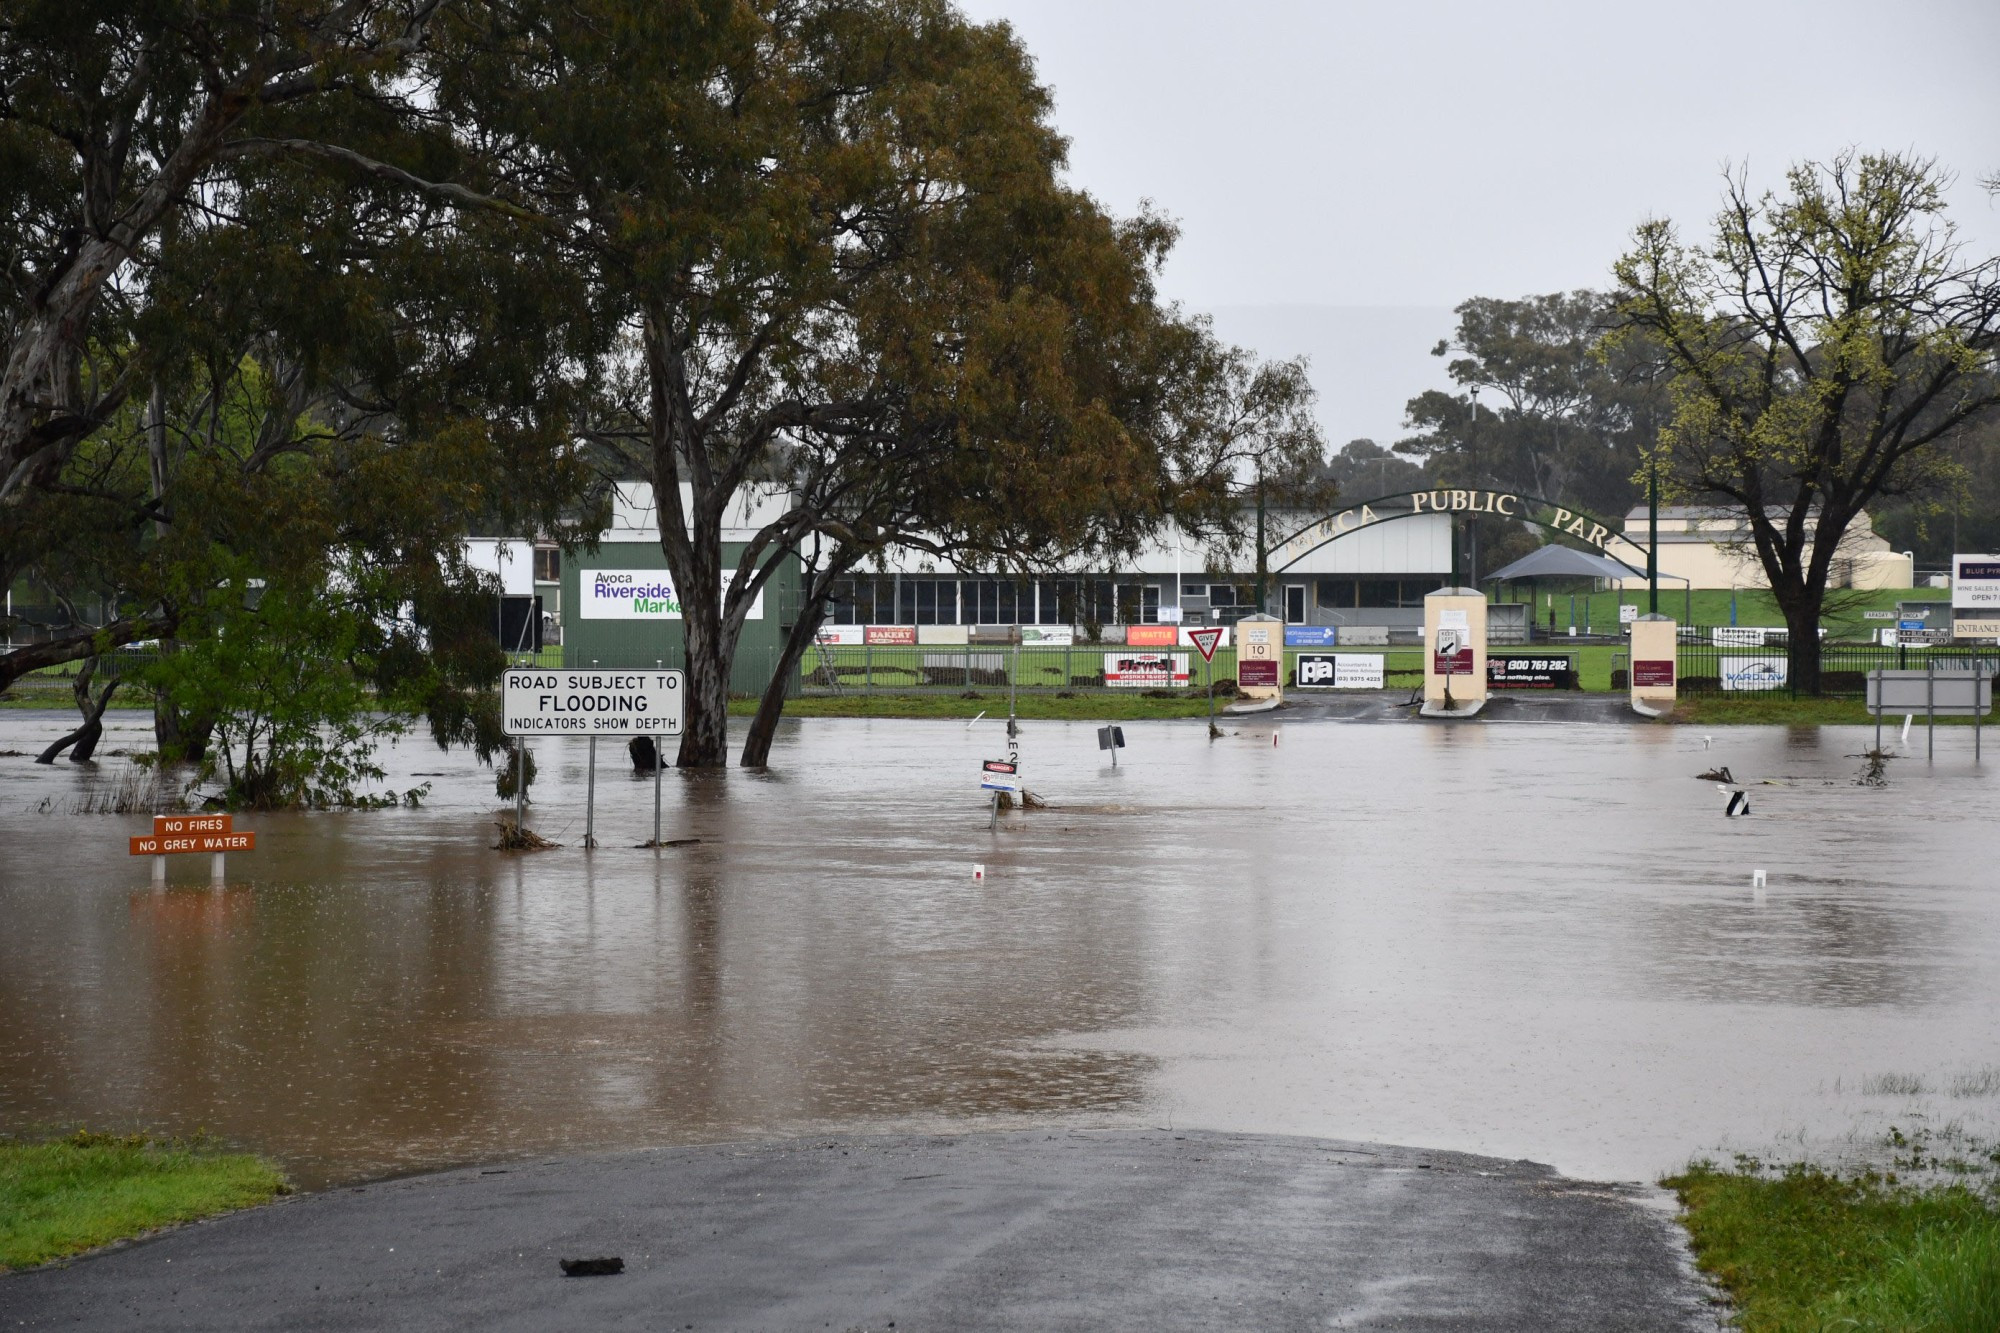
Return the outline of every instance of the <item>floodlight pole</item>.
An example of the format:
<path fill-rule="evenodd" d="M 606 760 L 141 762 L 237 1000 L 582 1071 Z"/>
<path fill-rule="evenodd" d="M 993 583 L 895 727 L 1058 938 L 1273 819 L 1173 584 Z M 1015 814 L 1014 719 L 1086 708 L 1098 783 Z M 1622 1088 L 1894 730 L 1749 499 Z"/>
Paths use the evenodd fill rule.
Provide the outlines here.
<path fill-rule="evenodd" d="M 1658 596 L 1658 540 L 1659 496 L 1657 462 L 1649 469 L 1649 538 L 1647 564 L 1647 572 L 1649 591 L 1649 615 L 1659 615 Z"/>

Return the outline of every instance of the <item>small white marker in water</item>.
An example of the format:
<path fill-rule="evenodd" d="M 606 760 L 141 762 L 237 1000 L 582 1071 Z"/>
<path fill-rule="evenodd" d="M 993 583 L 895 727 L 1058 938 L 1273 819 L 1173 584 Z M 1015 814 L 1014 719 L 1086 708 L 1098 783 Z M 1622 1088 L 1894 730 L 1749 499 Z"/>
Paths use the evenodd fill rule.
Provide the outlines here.
<path fill-rule="evenodd" d="M 1280 731 L 1274 727 L 1272 738 L 1272 742 L 1274 747 L 1278 746 L 1279 743 Z"/>
<path fill-rule="evenodd" d="M 1767 884 L 1767 873 L 1764 868 L 1753 869 L 1752 878 L 1752 887 L 1760 889 L 1765 888 Z"/>
<path fill-rule="evenodd" d="M 983 881 L 985 869 L 983 864 L 976 863 L 973 868 L 973 877 L 975 881 Z"/>
<path fill-rule="evenodd" d="M 1913 721 L 1913 714 L 1907 714 L 1901 730 L 1901 744 L 1907 745 L 1909 739 L 1909 735 Z"/>
<path fill-rule="evenodd" d="M 1712 735 L 1706 735 L 1702 737 L 1704 751 L 1709 750 L 1712 744 L 1713 739 Z"/>

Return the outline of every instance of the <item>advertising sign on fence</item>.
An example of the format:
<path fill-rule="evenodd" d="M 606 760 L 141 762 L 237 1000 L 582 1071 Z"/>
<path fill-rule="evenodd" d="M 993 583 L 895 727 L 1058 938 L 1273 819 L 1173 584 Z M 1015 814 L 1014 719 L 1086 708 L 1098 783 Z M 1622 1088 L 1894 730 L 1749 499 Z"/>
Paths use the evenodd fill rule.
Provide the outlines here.
<path fill-rule="evenodd" d="M 675 670 L 532 669 L 508 669 L 503 676 L 502 706 L 504 734 L 516 736 L 549 735 L 680 735 L 682 725 L 683 673 Z"/>
<path fill-rule="evenodd" d="M 1172 624 L 1136 624 L 1127 626 L 1125 632 L 1125 643 L 1131 647 L 1174 647 L 1180 642 L 1180 627 Z"/>
<path fill-rule="evenodd" d="M 1718 663 L 1721 688 L 1727 691 L 1765 691 L 1783 688 L 1787 683 L 1788 663 L 1786 658 L 1777 656 L 1741 656 L 1720 656 Z"/>
<path fill-rule="evenodd" d="M 914 646 L 917 641 L 916 627 L 899 625 L 880 626 L 872 625 L 864 627 L 863 643 L 871 645 L 893 645 Z"/>
<path fill-rule="evenodd" d="M 1125 653 L 1104 653 L 1104 676 L 1106 686 L 1129 688 L 1166 688 L 1189 685 L 1189 657 L 1181 653 Z"/>
<path fill-rule="evenodd" d="M 1489 689 L 1524 689 L 1547 690 L 1576 688 L 1576 674 L 1572 659 L 1566 656 L 1489 655 L 1487 659 L 1487 681 Z"/>
<path fill-rule="evenodd" d="M 1023 625 L 1020 632 L 1022 645 L 1059 646 L 1067 647 L 1073 645 L 1075 637 L 1074 627 L 1066 625 L 1057 626 L 1053 625 L 1039 626 Z"/>
<path fill-rule="evenodd" d="M 818 631 L 816 638 L 818 643 L 829 645 L 859 645 L 864 642 L 863 627 L 858 625 L 825 625 Z"/>
<path fill-rule="evenodd" d="M 1385 685 L 1385 654 L 1300 654 L 1297 659 L 1296 678 L 1301 688 L 1382 689 Z"/>
<path fill-rule="evenodd" d="M 579 618 L 626 620 L 682 620 L 682 605 L 671 572 L 663 569 L 582 569 L 579 573 Z M 760 619 L 764 616 L 763 593 L 760 589 L 747 614 L 749 618 Z M 726 595 L 731 575 L 724 575 L 721 586 Z"/>
<path fill-rule="evenodd" d="M 1338 644 L 1338 629 L 1332 626 L 1287 626 L 1285 632 L 1285 646 L 1297 648 L 1312 647 L 1332 647 Z"/>
<path fill-rule="evenodd" d="M 1718 647 L 1765 647 L 1768 630 L 1760 627 L 1742 627 L 1731 626 L 1711 628 L 1711 643 Z"/>

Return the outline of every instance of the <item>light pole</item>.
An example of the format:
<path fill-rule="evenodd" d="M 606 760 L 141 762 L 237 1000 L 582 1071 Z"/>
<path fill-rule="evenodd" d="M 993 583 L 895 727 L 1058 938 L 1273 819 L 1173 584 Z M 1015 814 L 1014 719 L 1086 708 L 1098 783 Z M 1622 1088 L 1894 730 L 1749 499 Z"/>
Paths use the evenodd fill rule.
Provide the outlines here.
<path fill-rule="evenodd" d="M 1476 437 L 1479 387 L 1475 385 L 1470 389 L 1471 407 L 1471 419 L 1468 429 L 1468 447 L 1472 458 L 1473 482 L 1479 481 L 1479 467 L 1477 458 Z M 1470 535 L 1470 582 L 1468 586 L 1479 589 L 1479 552 L 1477 518 L 1468 514 L 1467 522 Z"/>

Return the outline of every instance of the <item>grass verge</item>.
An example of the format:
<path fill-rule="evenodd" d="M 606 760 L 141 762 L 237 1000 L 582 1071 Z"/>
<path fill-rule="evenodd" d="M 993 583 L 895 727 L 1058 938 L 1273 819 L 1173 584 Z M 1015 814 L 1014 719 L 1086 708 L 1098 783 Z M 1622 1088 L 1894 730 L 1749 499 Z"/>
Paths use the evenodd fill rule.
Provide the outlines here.
<path fill-rule="evenodd" d="M 1831 1333 L 1835 1330 L 1868 1330 L 1872 1333 L 1989 1333 L 2000 1328 L 2000 1219 L 1980 1194 L 1962 1185 L 1915 1190 L 1873 1173 L 1846 1178 L 1798 1165 L 1776 1176 L 1698 1164 L 1662 1183 L 1679 1195 L 1698 1264 L 1731 1294 L 1744 1333 Z"/>
<path fill-rule="evenodd" d="M 258 1157 L 209 1151 L 199 1143 L 163 1143 L 141 1135 L 115 1136 L 80 1131 L 65 1138 L 41 1142 L 0 1141 L 0 1269 L 32 1266 L 166 1226 L 265 1202 L 289 1189 L 278 1169 Z"/>
<path fill-rule="evenodd" d="M 836 696 L 810 696 L 789 700 L 784 707 L 788 717 L 971 718 L 982 712 L 991 717 L 1005 717 L 1009 706 L 1005 690 L 939 695 L 847 694 Z M 1016 701 L 1016 716 L 1031 720 L 1123 721 L 1204 716 L 1209 708 L 1204 695 L 1157 698 L 1138 693 L 1093 692 L 1066 697 L 1050 694 L 1020 694 Z M 731 700 L 730 713 L 746 717 L 756 711 L 756 700 Z M 1217 714 L 1234 698 L 1218 695 L 1216 703 Z"/>

